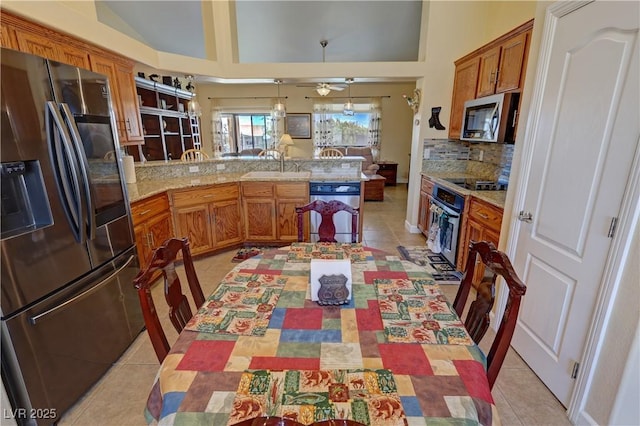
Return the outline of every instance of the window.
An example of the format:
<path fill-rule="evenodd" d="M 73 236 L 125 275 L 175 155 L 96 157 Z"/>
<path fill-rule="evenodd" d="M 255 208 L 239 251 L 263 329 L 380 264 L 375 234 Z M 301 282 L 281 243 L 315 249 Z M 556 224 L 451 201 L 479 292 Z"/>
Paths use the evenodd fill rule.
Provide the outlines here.
<path fill-rule="evenodd" d="M 340 104 L 319 104 L 314 106 L 313 120 L 314 124 L 314 147 L 332 146 L 345 147 L 353 146 L 366 147 L 377 147 L 379 143 L 379 130 L 380 114 L 378 109 L 372 104 L 355 104 L 355 113 L 349 116 L 342 113 L 344 105 Z"/>
<path fill-rule="evenodd" d="M 238 153 L 244 150 L 257 149 L 268 149 L 272 147 L 277 139 L 276 132 L 277 120 L 273 119 L 269 113 L 221 113 L 215 115 L 213 119 L 214 139 L 214 146 L 221 155 Z"/>

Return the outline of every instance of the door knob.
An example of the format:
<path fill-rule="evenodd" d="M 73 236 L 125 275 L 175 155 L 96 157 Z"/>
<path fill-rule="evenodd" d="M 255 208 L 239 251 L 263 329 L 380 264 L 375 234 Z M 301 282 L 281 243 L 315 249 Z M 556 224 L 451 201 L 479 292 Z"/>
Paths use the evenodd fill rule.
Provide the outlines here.
<path fill-rule="evenodd" d="M 529 223 L 533 222 L 532 221 L 532 215 L 530 212 L 520 211 L 518 215 L 518 220 Z"/>

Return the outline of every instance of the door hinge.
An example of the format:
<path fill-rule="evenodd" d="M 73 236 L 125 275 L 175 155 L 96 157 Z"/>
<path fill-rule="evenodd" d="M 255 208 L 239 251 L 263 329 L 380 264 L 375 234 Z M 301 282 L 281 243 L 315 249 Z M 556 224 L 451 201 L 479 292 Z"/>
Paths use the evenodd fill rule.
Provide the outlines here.
<path fill-rule="evenodd" d="M 578 362 L 574 362 L 571 374 L 571 378 L 576 380 L 580 365 Z"/>
<path fill-rule="evenodd" d="M 607 237 L 612 238 L 614 237 L 617 225 L 618 219 L 617 217 L 613 217 L 611 220 L 610 226 L 609 229 Z"/>

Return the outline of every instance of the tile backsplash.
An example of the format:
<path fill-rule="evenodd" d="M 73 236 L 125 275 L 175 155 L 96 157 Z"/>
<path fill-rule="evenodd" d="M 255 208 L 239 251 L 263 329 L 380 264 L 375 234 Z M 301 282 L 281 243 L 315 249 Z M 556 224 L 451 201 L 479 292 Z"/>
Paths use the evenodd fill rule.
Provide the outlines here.
<path fill-rule="evenodd" d="M 508 182 L 510 174 L 514 148 L 514 144 L 480 143 L 471 143 L 459 140 L 445 139 L 424 139 L 423 170 L 428 169 L 432 170 L 444 167 L 451 170 L 451 160 L 457 160 L 461 162 L 471 172 L 476 171 L 478 175 L 486 176 L 491 175 L 493 179 L 503 182 Z"/>

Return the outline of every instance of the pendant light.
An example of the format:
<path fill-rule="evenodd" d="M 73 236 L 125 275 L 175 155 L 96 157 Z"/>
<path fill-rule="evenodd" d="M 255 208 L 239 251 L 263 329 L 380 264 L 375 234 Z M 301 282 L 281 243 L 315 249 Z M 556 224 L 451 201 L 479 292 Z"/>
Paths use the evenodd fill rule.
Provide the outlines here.
<path fill-rule="evenodd" d="M 200 105 L 196 98 L 195 90 L 195 86 L 193 85 L 194 77 L 191 75 L 187 75 L 186 78 L 188 82 L 186 89 L 193 94 L 187 105 L 189 115 L 194 116 L 200 117 L 202 114 L 201 106 Z"/>
<path fill-rule="evenodd" d="M 347 77 L 346 82 L 348 86 L 348 92 L 349 96 L 348 100 L 344 105 L 343 114 L 347 116 L 353 116 L 354 114 L 354 105 L 351 98 L 351 94 L 350 89 L 352 81 L 353 83 L 353 78 L 348 78 Z"/>
<path fill-rule="evenodd" d="M 273 117 L 278 118 L 282 118 L 286 116 L 286 109 L 284 103 L 281 102 L 280 97 L 280 84 L 282 84 L 282 80 L 275 80 L 275 84 L 277 85 L 277 97 L 276 102 L 273 107 L 272 113 Z"/>

